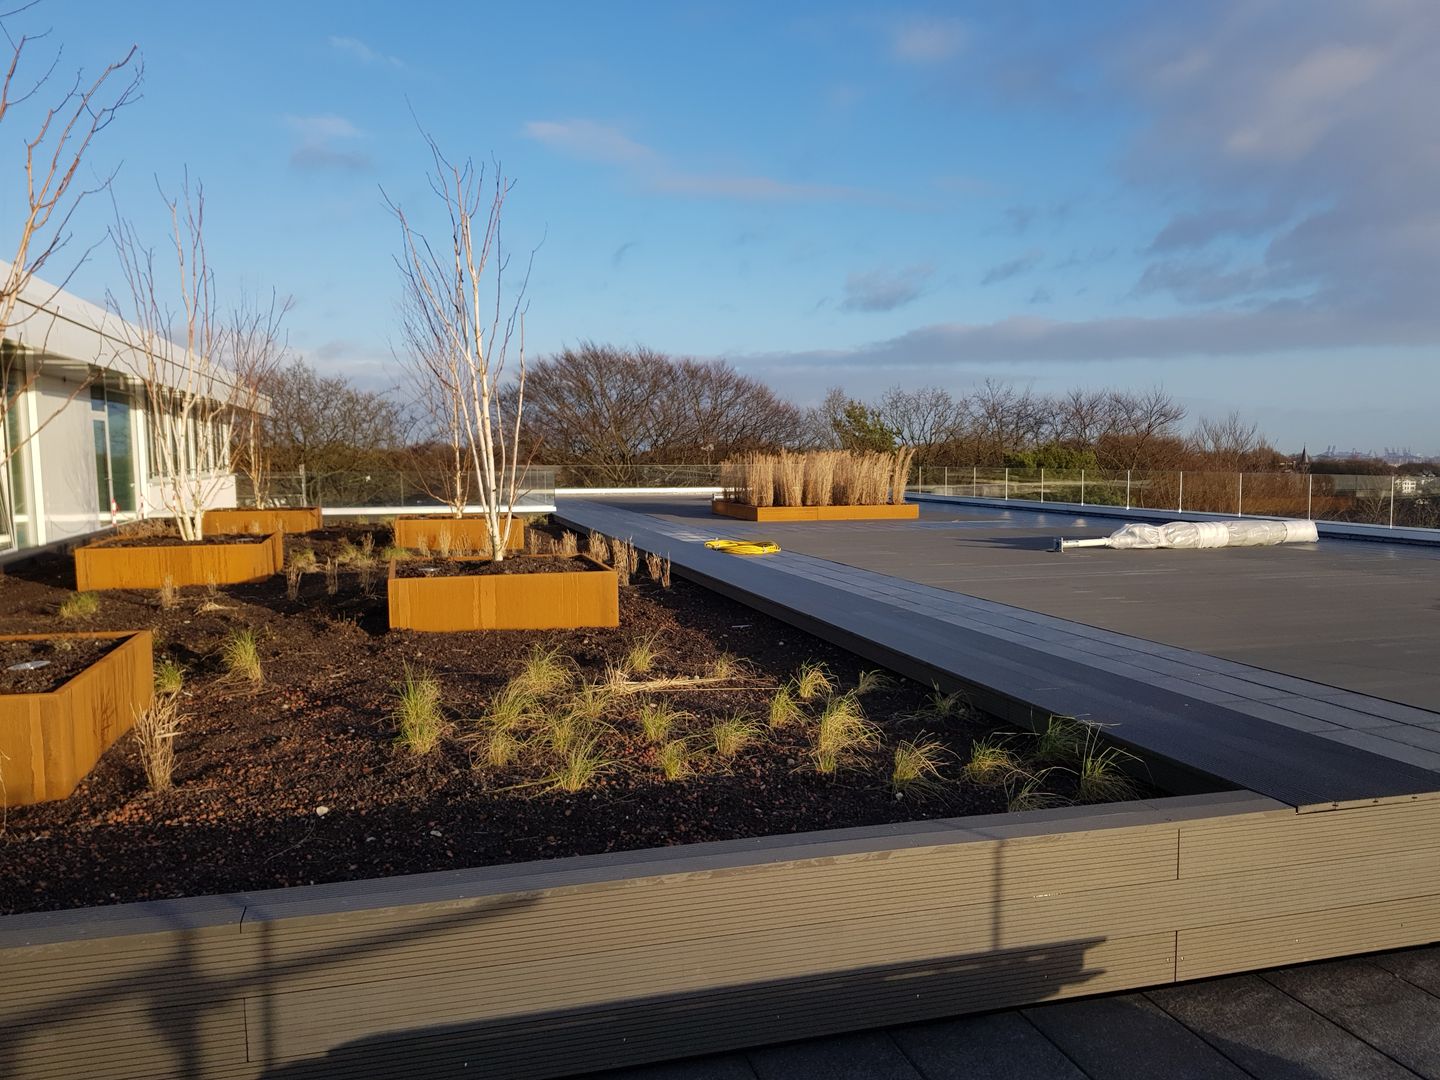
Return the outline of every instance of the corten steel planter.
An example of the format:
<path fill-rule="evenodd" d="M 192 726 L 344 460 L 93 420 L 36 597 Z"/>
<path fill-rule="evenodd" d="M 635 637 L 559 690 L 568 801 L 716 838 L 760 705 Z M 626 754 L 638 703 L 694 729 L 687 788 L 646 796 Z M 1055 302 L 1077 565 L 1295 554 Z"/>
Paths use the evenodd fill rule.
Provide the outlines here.
<path fill-rule="evenodd" d="M 148 630 L 135 631 L 4 635 L 0 641 L 52 641 L 58 639 L 122 639 L 119 645 L 51 692 L 0 695 L 0 806 L 17 806 L 66 798 L 110 745 L 130 728 L 138 716 L 151 705 L 153 693 L 152 633 Z"/>
<path fill-rule="evenodd" d="M 426 548 L 432 551 L 448 551 L 460 554 L 490 555 L 491 551 L 488 523 L 484 517 L 469 516 L 460 518 L 444 516 L 416 516 L 398 516 L 394 523 L 394 540 L 397 546 L 411 549 Z M 511 519 L 506 540 L 506 552 L 523 550 L 525 545 L 525 524 L 518 516 Z"/>
<path fill-rule="evenodd" d="M 865 505 L 806 506 L 781 506 L 759 507 L 744 503 L 715 499 L 711 504 L 713 513 L 743 520 L 763 522 L 848 521 L 871 520 L 910 520 L 919 518 L 919 505 L 912 503 Z"/>
<path fill-rule="evenodd" d="M 75 549 L 77 589 L 81 591 L 116 589 L 160 589 L 168 580 L 176 587 L 199 585 L 245 583 L 262 581 L 283 569 L 283 533 L 275 532 L 258 542 L 139 546 L 119 546 L 101 543 Z"/>
<path fill-rule="evenodd" d="M 617 573 L 585 555 L 574 557 L 592 566 L 591 570 L 433 577 L 398 577 L 396 561 L 390 562 L 387 586 L 390 628 L 440 632 L 523 629 L 563 629 L 583 627 L 611 627 L 619 625 Z M 522 561 L 535 556 L 509 556 Z"/>
<path fill-rule="evenodd" d="M 238 508 L 207 510 L 203 515 L 202 529 L 205 536 L 243 533 L 268 534 L 275 532 L 303 533 L 323 528 L 322 508 L 315 506 L 291 508 Z"/>

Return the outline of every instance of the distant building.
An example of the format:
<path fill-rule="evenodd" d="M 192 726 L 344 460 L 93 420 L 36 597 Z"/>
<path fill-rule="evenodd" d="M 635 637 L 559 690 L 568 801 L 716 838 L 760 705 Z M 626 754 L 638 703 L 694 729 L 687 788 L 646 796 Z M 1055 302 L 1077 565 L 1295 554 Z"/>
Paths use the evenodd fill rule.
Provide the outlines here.
<path fill-rule="evenodd" d="M 129 344 L 124 323 L 111 312 L 33 278 L 20 298 L 0 349 L 7 407 L 0 437 L 0 457 L 7 459 L 0 473 L 0 553 L 85 534 L 117 522 L 162 513 L 140 373 L 146 371 L 145 357 Z M 234 476 L 215 476 L 210 487 L 212 505 L 234 505 Z M 201 439 L 230 441 L 230 424 L 228 419 L 210 425 L 210 430 L 187 432 L 192 451 Z"/>

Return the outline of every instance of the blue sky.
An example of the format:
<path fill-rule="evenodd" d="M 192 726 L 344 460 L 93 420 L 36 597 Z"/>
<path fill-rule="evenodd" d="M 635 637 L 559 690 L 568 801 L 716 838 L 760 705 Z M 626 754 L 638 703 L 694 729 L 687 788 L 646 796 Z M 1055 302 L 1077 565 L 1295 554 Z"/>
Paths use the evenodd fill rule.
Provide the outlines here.
<path fill-rule="evenodd" d="M 1025 3 L 902 8 L 760 3 L 619 5 L 62 3 L 50 0 L 11 30 L 49 28 L 65 69 L 94 68 L 138 42 L 145 57 L 144 98 L 118 118 L 91 160 L 96 171 L 120 164 L 114 191 L 122 212 L 159 245 L 165 230 L 155 180 L 173 191 L 186 167 L 206 184 L 209 252 L 223 289 L 273 287 L 294 297 L 291 342 L 315 364 L 377 387 L 395 383 L 398 230 L 380 191 L 424 215 L 426 158 L 416 117 L 451 155 L 499 160 L 515 182 L 503 236 L 520 258 L 543 239 L 530 285 L 529 347 L 541 353 L 587 338 L 729 360 L 806 404 L 835 384 L 871 396 L 891 385 L 964 387 L 991 377 L 1055 392 L 1074 385 L 1165 386 L 1200 415 L 1239 409 L 1284 445 L 1440 448 L 1432 417 L 1440 379 L 1440 139 L 1434 114 L 1440 7 L 1429 0 L 1228 0 L 1200 5 Z M 120 285 L 113 253 L 98 247 L 71 287 L 94 300 Z M 98 200 L 75 220 L 76 245 L 102 238 L 111 210 Z M 15 131 L 5 131 L 4 185 L 15 184 Z"/>

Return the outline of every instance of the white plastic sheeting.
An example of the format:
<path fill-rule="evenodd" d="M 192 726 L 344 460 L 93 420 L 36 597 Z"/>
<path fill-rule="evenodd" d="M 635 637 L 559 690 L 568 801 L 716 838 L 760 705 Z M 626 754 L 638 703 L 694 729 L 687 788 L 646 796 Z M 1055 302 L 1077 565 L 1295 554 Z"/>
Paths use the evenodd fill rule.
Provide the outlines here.
<path fill-rule="evenodd" d="M 1109 537 L 1083 540 L 1059 540 L 1059 551 L 1080 547 L 1107 547 L 1119 549 L 1155 549 L 1162 548 L 1189 549 L 1268 546 L 1289 543 L 1318 541 L 1318 532 L 1314 522 L 1300 520 L 1237 520 L 1231 521 L 1172 522 L 1163 524 L 1132 523 L 1124 526 Z"/>

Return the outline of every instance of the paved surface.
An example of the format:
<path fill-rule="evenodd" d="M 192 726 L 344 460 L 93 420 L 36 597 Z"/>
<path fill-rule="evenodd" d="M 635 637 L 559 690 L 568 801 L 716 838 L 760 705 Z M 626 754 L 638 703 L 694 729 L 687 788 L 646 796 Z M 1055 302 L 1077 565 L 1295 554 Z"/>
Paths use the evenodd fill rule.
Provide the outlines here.
<path fill-rule="evenodd" d="M 821 541 L 807 532 L 815 525 L 765 526 L 787 549 L 781 554 L 751 560 L 707 551 L 701 541 L 718 530 L 703 502 L 630 498 L 600 502 L 564 500 L 558 516 L 668 554 L 682 571 L 912 677 L 968 684 L 995 699 L 979 698 L 988 708 L 1012 700 L 1042 712 L 1083 717 L 1112 726 L 1118 737 L 1146 751 L 1151 760 L 1170 760 L 1290 804 L 1306 808 L 1440 790 L 1440 714 L 1388 701 L 921 583 L 898 575 L 924 563 L 929 522 L 827 527 L 836 556 L 865 548 L 865 537 L 891 551 L 914 551 L 895 574 L 885 574 L 796 551 Z M 761 535 L 762 529 L 727 520 L 720 523 L 727 535 Z M 1036 558 L 1070 559 L 1037 551 Z"/>
<path fill-rule="evenodd" d="M 607 1080 L 1086 1080 L 1399 1080 L 1440 1077 L 1440 948 L 1429 947 L 1163 988 L 1145 993 L 1100 997 L 807 1041 L 643 1068 L 591 1075 Z"/>

